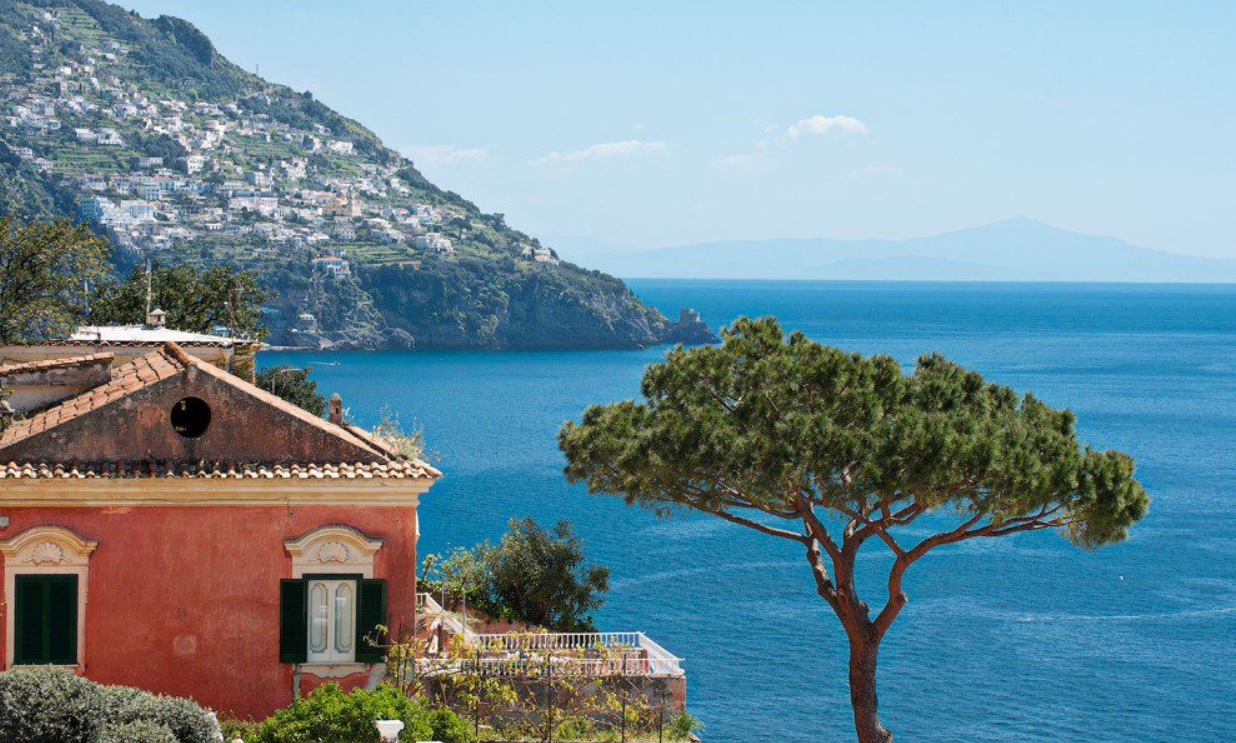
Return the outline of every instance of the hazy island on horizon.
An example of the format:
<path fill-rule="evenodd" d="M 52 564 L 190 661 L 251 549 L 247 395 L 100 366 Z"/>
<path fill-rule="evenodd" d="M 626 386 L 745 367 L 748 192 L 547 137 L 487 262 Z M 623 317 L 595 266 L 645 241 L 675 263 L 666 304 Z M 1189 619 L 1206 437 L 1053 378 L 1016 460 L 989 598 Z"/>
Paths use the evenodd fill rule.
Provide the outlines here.
<path fill-rule="evenodd" d="M 578 250 L 572 250 L 570 238 L 559 238 L 560 251 L 582 263 L 626 279 L 707 279 L 1055 282 L 1236 283 L 1236 260 L 1184 255 L 1136 246 L 1114 237 L 1090 235 L 1058 228 L 1030 218 L 1018 217 L 970 228 L 903 240 L 802 238 L 714 241 L 674 247 L 622 251 L 589 241 L 580 241 Z"/>

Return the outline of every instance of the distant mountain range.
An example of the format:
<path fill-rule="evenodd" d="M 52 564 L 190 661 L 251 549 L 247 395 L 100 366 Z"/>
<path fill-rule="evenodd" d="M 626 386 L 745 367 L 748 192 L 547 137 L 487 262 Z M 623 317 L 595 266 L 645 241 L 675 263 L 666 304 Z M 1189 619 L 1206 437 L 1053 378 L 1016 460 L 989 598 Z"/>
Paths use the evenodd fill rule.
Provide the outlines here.
<path fill-rule="evenodd" d="M 593 253 L 587 260 L 592 267 L 626 278 L 911 280 L 932 281 L 1051 281 L 1236 283 L 1236 260 L 1186 256 L 1135 246 L 1111 237 L 1087 235 L 1056 228 L 1029 218 L 1016 218 L 933 236 L 900 240 L 777 239 L 746 241 L 724 241 L 627 253 Z"/>

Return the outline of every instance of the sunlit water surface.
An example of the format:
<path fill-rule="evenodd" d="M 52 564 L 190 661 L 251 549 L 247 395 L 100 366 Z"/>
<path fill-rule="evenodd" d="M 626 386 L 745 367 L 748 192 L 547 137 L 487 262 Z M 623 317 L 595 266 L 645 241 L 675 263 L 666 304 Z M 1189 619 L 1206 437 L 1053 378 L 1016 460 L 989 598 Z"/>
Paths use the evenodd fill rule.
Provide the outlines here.
<path fill-rule="evenodd" d="M 906 582 L 910 601 L 881 650 L 881 716 L 901 741 L 1228 741 L 1236 734 L 1236 287 L 638 281 L 631 284 L 643 299 L 676 316 L 678 307 L 696 307 L 714 328 L 742 315 L 773 314 L 819 341 L 866 353 L 887 353 L 908 364 L 923 352 L 940 351 L 990 377 L 1076 411 L 1083 440 L 1134 454 L 1154 504 L 1126 543 L 1088 554 L 1047 532 L 942 549 L 913 567 Z M 800 549 L 706 516 L 666 521 L 564 482 L 554 432 L 590 404 L 634 397 L 643 367 L 663 357 L 664 348 L 643 351 L 266 353 L 261 363 L 311 364 L 324 391 L 339 391 L 357 421 L 370 426 L 386 405 L 421 425 L 446 477 L 423 499 L 421 552 L 436 551 L 499 536 L 508 518 L 530 514 L 545 524 L 566 517 L 587 540 L 590 557 L 612 568 L 612 589 L 597 622 L 607 630 L 644 630 L 687 661 L 690 708 L 704 721 L 706 742 L 853 740 L 846 684 L 846 646 L 836 620 L 816 594 Z M 880 558 L 865 558 L 872 600 L 878 599 Z"/>

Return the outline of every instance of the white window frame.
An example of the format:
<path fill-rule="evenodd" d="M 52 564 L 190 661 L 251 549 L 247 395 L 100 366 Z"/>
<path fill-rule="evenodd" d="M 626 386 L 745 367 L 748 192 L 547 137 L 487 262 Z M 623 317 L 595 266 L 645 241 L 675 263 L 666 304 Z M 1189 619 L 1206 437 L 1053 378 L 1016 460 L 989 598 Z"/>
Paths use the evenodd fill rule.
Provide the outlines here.
<path fill-rule="evenodd" d="M 77 576 L 77 662 L 69 667 L 84 668 L 86 664 L 86 613 L 88 590 L 89 558 L 98 545 L 97 541 L 84 539 L 69 529 L 52 525 L 43 525 L 27 529 L 7 540 L 0 541 L 0 552 L 4 566 L 5 636 L 6 640 L 5 670 L 15 667 L 16 601 L 16 575 L 41 575 L 68 574 Z"/>
<path fill-rule="evenodd" d="M 307 630 L 307 664 L 348 664 L 356 662 L 356 631 L 358 591 L 358 582 L 354 579 L 329 579 L 316 576 L 307 580 L 306 593 L 309 615 Z M 320 650 L 314 650 L 315 613 L 319 608 L 315 601 L 315 590 L 325 592 L 325 616 L 321 618 L 324 635 Z M 340 592 L 345 590 L 351 591 L 349 614 L 343 622 L 338 611 Z"/>
<path fill-rule="evenodd" d="M 355 528 L 338 523 L 317 528 L 296 539 L 285 540 L 284 545 L 292 561 L 292 579 L 302 579 L 311 576 L 306 587 L 306 607 L 312 612 L 311 585 L 317 580 L 331 581 L 329 576 L 340 575 L 339 580 L 350 580 L 353 588 L 352 626 L 355 627 L 359 608 L 359 582 L 354 578 L 373 579 L 375 559 L 383 544 L 383 540 L 370 538 Z M 312 651 L 312 636 L 307 636 L 307 662 L 300 665 L 316 676 L 323 678 L 339 678 L 366 669 L 368 664 L 355 661 L 355 640 L 346 660 L 326 659 Z M 313 617 L 310 614 L 305 633 L 311 633 Z"/>

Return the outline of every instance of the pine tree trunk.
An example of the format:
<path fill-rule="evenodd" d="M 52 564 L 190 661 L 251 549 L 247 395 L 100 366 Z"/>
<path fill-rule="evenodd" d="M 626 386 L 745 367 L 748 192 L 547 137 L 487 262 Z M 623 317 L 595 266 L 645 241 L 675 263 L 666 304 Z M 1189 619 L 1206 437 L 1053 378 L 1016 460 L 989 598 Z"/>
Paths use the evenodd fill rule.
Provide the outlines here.
<path fill-rule="evenodd" d="M 849 666 L 849 683 L 856 730 L 859 743 L 891 743 L 894 735 L 879 723 L 876 684 L 879 638 L 857 638 L 852 636 Z"/>

